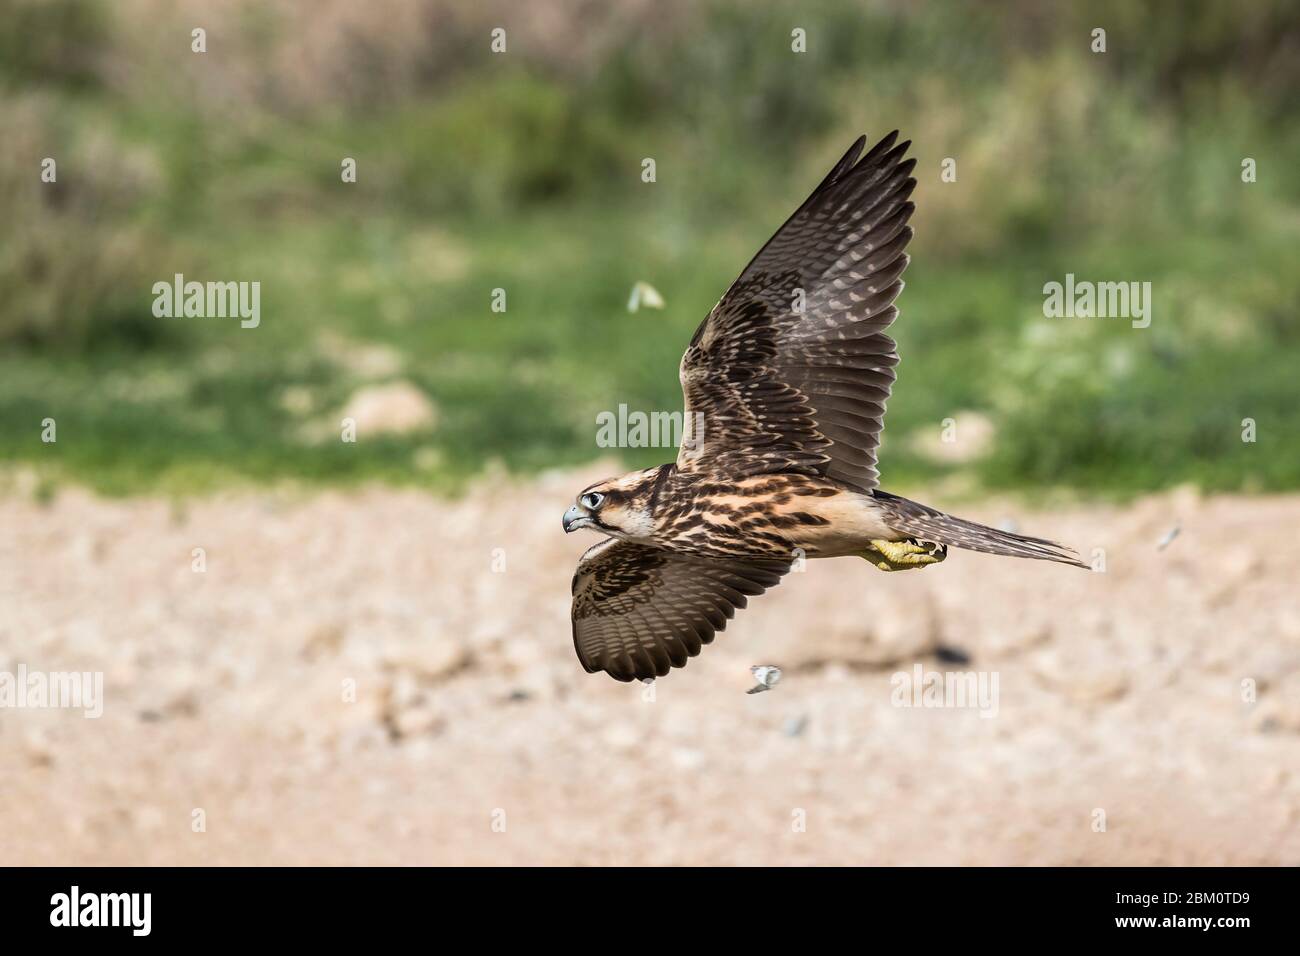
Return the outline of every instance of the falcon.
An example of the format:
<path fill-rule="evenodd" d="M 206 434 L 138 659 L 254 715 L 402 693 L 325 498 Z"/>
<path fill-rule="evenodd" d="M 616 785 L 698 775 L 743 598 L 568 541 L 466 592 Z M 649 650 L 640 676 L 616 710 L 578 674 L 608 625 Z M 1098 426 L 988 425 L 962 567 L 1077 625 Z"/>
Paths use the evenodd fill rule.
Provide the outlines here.
<path fill-rule="evenodd" d="M 584 487 L 562 518 L 565 533 L 589 527 L 607 537 L 583 553 L 572 582 L 572 624 L 576 652 L 587 673 L 602 671 L 619 681 L 650 680 L 687 664 L 751 598 L 776 585 L 796 561 L 858 555 L 885 572 L 921 568 L 943 561 L 949 547 L 1084 566 L 1074 551 L 1050 541 L 1003 531 L 952 516 L 878 488 L 877 456 L 884 415 L 900 356 L 887 330 L 895 320 L 910 239 L 914 164 L 896 130 L 864 154 L 865 137 L 860 137 L 807 199 L 756 255 L 695 332 L 679 366 L 687 422 L 676 461 Z"/>

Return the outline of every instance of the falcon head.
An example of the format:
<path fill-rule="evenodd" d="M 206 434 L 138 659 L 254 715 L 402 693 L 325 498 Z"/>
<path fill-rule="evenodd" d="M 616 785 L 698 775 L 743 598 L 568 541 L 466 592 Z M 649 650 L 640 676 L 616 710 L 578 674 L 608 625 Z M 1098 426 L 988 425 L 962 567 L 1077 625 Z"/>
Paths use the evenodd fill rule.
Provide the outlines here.
<path fill-rule="evenodd" d="M 656 467 L 597 482 L 583 489 L 563 516 L 562 525 L 566 533 L 583 528 L 591 528 L 609 536 L 629 540 L 639 540 L 652 537 L 655 526 L 652 504 L 653 492 L 662 468 Z"/>

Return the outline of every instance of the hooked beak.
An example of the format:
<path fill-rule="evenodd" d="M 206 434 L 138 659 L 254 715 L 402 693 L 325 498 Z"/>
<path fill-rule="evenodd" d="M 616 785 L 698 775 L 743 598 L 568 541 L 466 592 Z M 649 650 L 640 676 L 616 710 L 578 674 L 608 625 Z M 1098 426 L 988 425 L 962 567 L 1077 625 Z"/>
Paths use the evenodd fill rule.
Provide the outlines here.
<path fill-rule="evenodd" d="M 576 505 L 572 505 L 564 514 L 562 520 L 562 527 L 566 534 L 579 529 L 591 523 L 591 519 Z"/>

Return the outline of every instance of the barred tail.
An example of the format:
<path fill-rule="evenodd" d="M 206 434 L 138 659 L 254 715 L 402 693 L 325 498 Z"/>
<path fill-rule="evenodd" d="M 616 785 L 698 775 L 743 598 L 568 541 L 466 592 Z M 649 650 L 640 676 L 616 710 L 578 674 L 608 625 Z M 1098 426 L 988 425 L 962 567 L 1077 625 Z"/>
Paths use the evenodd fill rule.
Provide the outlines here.
<path fill-rule="evenodd" d="M 874 495 L 884 507 L 892 527 L 899 532 L 920 539 L 980 552 L 1063 563 L 1087 569 L 1074 550 L 1048 540 L 1011 533 L 952 516 L 904 498 L 876 490 Z"/>

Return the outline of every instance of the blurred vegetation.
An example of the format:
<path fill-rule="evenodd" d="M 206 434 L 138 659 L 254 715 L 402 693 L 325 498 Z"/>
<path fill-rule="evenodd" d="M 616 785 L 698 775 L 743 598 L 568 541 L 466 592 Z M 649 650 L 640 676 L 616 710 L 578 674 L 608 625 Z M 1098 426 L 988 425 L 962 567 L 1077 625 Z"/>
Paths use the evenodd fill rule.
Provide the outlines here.
<path fill-rule="evenodd" d="M 1214 489 L 1275 490 L 1300 486 L 1298 197 L 1300 193 L 1300 11 L 1292 1 L 1082 4 L 631 2 L 219 2 L 0 0 L 0 199 L 8 221 L 0 256 L 0 458 L 113 493 L 201 490 L 233 482 L 382 480 L 450 489 L 495 463 L 525 472 L 594 458 L 597 411 L 678 409 L 677 361 L 694 327 L 745 263 L 860 131 L 876 138 L 896 127 L 915 142 L 917 233 L 896 333 L 905 362 L 890 410 L 883 462 L 887 488 L 954 475 L 987 488 L 1074 487 L 1086 493 L 1124 494 L 1189 481 Z M 414 382 L 438 408 L 437 426 L 414 434 L 338 442 L 339 412 L 359 386 L 396 379 Z M 189 279 L 260 280 L 262 323 L 255 331 L 223 319 L 154 319 L 151 285 L 180 271 Z M 1082 279 L 1153 283 L 1153 324 L 1140 331 L 1121 319 L 1043 319 L 1041 286 L 1070 272 Z M 932 462 L 913 442 L 962 409 L 982 413 L 996 426 L 991 454 L 966 464 Z M 624 304 L 637 279 L 658 287 L 668 309 L 628 314 Z M 629 466 L 670 459 L 670 449 L 627 450 Z M 340 182 L 341 158 L 357 159 L 358 182 Z M 57 159 L 58 183 L 40 182 L 42 158 Z M 507 29 L 507 53 L 489 51 L 492 28 Z M 1258 443 L 1241 442 L 1242 418 L 1258 421 Z M 657 183 L 641 183 L 641 158 L 656 159 Z M 792 28 L 807 30 L 808 52 L 791 53 Z M 193 27 L 207 30 L 207 53 L 190 52 Z M 57 444 L 40 442 L 44 418 L 58 421 Z M 944 157 L 957 159 L 957 182 L 939 181 Z M 1257 160 L 1258 182 L 1242 183 L 1242 158 Z M 1089 51 L 1096 26 L 1107 29 L 1107 52 Z M 507 290 L 507 312 L 490 311 L 495 287 Z"/>

